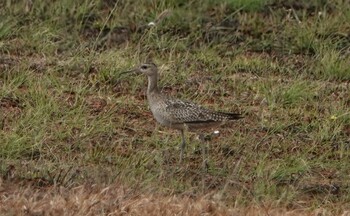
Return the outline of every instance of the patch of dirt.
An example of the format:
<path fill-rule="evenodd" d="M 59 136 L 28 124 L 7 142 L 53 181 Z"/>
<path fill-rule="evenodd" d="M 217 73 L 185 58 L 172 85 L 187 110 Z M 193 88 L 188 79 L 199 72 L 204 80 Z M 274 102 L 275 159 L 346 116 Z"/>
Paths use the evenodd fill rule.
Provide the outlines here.
<path fill-rule="evenodd" d="M 86 102 L 88 106 L 92 113 L 98 113 L 102 112 L 107 105 L 107 101 L 105 99 L 96 97 L 88 97 L 86 100 Z"/>
<path fill-rule="evenodd" d="M 7 109 L 16 108 L 22 109 L 24 107 L 21 104 L 21 103 L 19 99 L 15 97 L 10 97 L 10 96 L 8 97 L 4 97 L 0 99 L 0 107 L 3 108 Z"/>
<path fill-rule="evenodd" d="M 24 106 L 21 101 L 17 98 L 16 97 L 6 96 L 8 97 L 4 97 L 0 98 L 0 123 L 0 130 L 2 130 L 6 131 L 10 129 L 8 126 L 10 123 L 10 121 L 21 113 Z"/>
<path fill-rule="evenodd" d="M 37 58 L 31 58 L 29 64 L 29 69 L 30 69 L 38 73 L 43 73 L 48 67 L 52 66 L 52 64 L 48 62 L 45 58 L 35 57 Z"/>
<path fill-rule="evenodd" d="M 18 57 L 6 55 L 0 55 L 0 71 L 4 71 L 9 70 L 9 69 L 14 67 L 18 62 L 19 61 Z"/>
<path fill-rule="evenodd" d="M 270 8 L 274 11 L 278 10 L 279 9 L 289 10 L 302 11 L 306 11 L 306 15 L 309 16 L 313 16 L 317 15 L 317 12 L 325 9 L 327 13 L 332 13 L 335 9 L 335 5 L 329 2 L 325 1 L 298 1 L 289 0 L 285 1 L 275 1 L 267 6 L 266 8 Z M 270 12 L 271 10 L 267 10 L 264 12 Z"/>

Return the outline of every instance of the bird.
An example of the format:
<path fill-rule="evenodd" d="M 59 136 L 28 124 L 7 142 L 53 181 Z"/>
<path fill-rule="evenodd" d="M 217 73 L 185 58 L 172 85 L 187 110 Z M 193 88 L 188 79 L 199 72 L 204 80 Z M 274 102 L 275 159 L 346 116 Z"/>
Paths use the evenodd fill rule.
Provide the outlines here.
<path fill-rule="evenodd" d="M 161 93 L 158 87 L 158 66 L 152 62 L 148 62 L 140 65 L 134 69 L 122 73 L 128 73 L 132 72 L 145 75 L 148 77 L 147 98 L 150 109 L 154 117 L 159 124 L 163 126 L 175 129 L 180 131 L 182 141 L 180 147 L 180 164 L 183 160 L 185 147 L 186 147 L 185 131 L 193 131 L 218 127 L 228 121 L 240 119 L 244 117 L 238 113 L 233 113 L 214 111 L 206 108 L 193 102 L 172 97 Z"/>

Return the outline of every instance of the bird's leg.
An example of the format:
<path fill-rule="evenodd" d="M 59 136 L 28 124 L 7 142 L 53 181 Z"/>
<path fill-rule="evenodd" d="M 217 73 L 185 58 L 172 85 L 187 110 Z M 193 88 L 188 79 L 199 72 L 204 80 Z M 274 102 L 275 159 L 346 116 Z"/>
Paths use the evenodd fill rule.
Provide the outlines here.
<path fill-rule="evenodd" d="M 208 166 L 207 151 L 207 142 L 206 142 L 204 134 L 200 134 L 199 137 L 199 139 L 202 143 L 202 155 L 203 163 L 202 161 L 203 170 L 204 172 L 208 172 Z"/>
<path fill-rule="evenodd" d="M 183 159 L 184 151 L 186 146 L 186 142 L 183 128 L 181 131 L 182 142 L 180 148 L 180 163 L 182 163 Z"/>

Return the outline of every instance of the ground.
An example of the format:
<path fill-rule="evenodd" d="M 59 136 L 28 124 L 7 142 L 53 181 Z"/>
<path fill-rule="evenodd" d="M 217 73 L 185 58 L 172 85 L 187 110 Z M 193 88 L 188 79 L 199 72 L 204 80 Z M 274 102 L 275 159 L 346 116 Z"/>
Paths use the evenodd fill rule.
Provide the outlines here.
<path fill-rule="evenodd" d="M 348 215 L 350 208 L 349 184 L 350 142 L 350 9 L 348 1 L 340 0 L 322 1 L 241 0 L 167 1 L 124 1 L 102 0 L 97 1 L 9 0 L 0 4 L 0 215 L 119 215 L 123 214 L 144 215 L 203 215 Z M 178 132 L 157 125 L 148 108 L 145 96 L 146 77 L 120 74 L 151 58 L 159 67 L 162 92 L 181 98 L 194 101 L 212 109 L 243 114 L 245 119 L 220 127 L 220 135 L 208 140 L 208 172 L 203 172 L 202 165 L 201 144 L 194 133 L 187 133 L 188 145 L 184 162 L 179 165 L 179 146 L 181 138 Z"/>

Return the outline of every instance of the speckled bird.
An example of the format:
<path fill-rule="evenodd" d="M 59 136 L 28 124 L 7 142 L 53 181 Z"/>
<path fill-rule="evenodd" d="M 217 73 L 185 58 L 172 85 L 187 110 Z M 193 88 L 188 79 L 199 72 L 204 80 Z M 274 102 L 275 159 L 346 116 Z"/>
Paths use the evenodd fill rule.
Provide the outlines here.
<path fill-rule="evenodd" d="M 131 71 L 147 75 L 148 79 L 147 97 L 150 109 L 154 117 L 161 125 L 179 130 L 181 134 L 182 139 L 180 157 L 180 163 L 183 159 L 183 156 L 186 143 L 184 131 L 188 129 L 190 131 L 208 128 L 212 128 L 217 127 L 228 121 L 242 118 L 241 114 L 220 112 L 213 111 L 189 101 L 185 101 L 162 94 L 158 88 L 157 84 L 158 78 L 158 67 L 153 63 L 145 63 Z"/>

